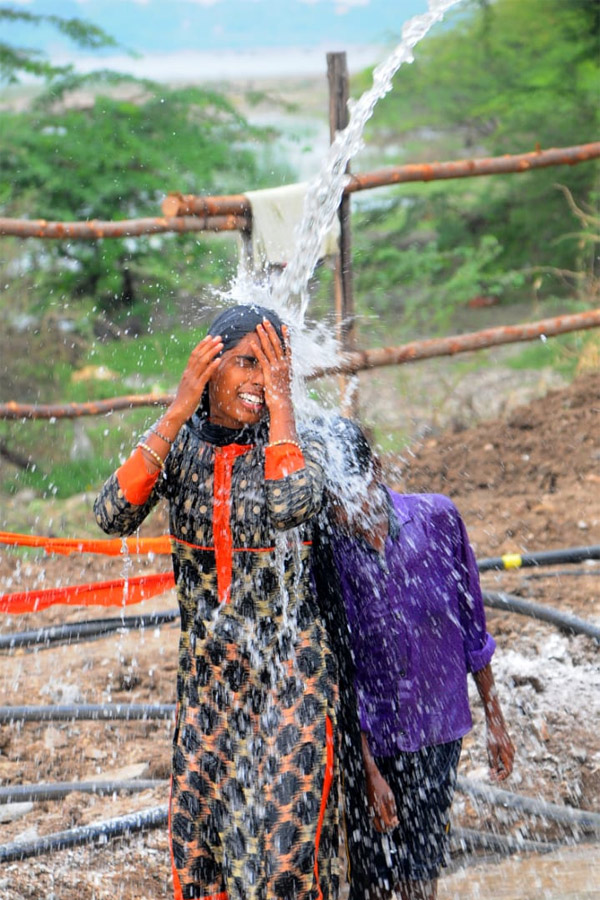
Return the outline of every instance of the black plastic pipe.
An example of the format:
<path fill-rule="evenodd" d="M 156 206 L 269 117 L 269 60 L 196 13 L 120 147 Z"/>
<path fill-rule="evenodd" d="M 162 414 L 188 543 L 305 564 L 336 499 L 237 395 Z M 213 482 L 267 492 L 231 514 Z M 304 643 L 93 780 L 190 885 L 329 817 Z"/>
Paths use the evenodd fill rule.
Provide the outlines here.
<path fill-rule="evenodd" d="M 87 620 L 52 626 L 17 633 L 0 635 L 0 651 L 36 645 L 42 645 L 47 646 L 58 643 L 67 643 L 111 633 L 117 631 L 126 631 L 136 629 L 155 627 L 176 620 L 179 616 L 179 610 L 170 610 L 144 615 Z"/>
<path fill-rule="evenodd" d="M 134 779 L 130 780 L 121 780 L 82 782 L 41 783 L 36 785 L 15 785 L 8 787 L 0 787 L 0 804 L 59 800 L 72 793 L 81 793 L 94 794 L 100 796 L 109 794 L 126 792 L 135 793 L 168 785 L 169 781 L 150 779 Z"/>
<path fill-rule="evenodd" d="M 93 704 L 42 706 L 0 706 L 0 723 L 7 723 L 31 721 L 35 722 L 87 720 L 144 720 L 173 719 L 175 712 L 175 704 L 118 704 Z"/>
<path fill-rule="evenodd" d="M 457 780 L 456 789 L 460 792 L 495 805 L 499 805 L 505 808 L 510 808 L 562 824 L 575 825 L 585 830 L 600 831 L 600 813 L 568 807 L 525 796 L 493 787 L 459 776 Z"/>
<path fill-rule="evenodd" d="M 566 844 L 528 840 L 509 835 L 504 835 L 464 828 L 452 827 L 450 832 L 451 848 L 460 850 L 487 849 L 507 854 L 518 852 L 529 852 L 546 853 L 559 849 Z"/>
<path fill-rule="evenodd" d="M 87 826 L 81 826 L 69 830 L 48 835 L 32 841 L 8 843 L 0 846 L 0 863 L 16 861 L 62 850 L 67 848 L 95 842 L 104 843 L 113 837 L 128 836 L 141 831 L 153 829 L 165 826 L 168 820 L 168 810 L 166 805 L 157 807 Z"/>
<path fill-rule="evenodd" d="M 498 570 L 553 565 L 565 563 L 574 563 L 590 559 L 600 559 L 600 545 L 578 547 L 528 553 L 524 554 L 506 554 L 500 557 L 486 558 L 476 561 L 480 572 L 492 570 Z"/>
<path fill-rule="evenodd" d="M 565 612 L 526 600 L 520 597 L 502 592 L 483 591 L 482 595 L 485 606 L 529 616 L 536 619 L 548 622 L 569 633 L 587 635 L 600 643 L 600 627 Z"/>
<path fill-rule="evenodd" d="M 573 569 L 569 570 L 565 569 L 546 571 L 536 571 L 523 576 L 523 580 L 548 578 L 553 577 L 589 577 L 600 576 L 600 567 L 584 569 Z"/>

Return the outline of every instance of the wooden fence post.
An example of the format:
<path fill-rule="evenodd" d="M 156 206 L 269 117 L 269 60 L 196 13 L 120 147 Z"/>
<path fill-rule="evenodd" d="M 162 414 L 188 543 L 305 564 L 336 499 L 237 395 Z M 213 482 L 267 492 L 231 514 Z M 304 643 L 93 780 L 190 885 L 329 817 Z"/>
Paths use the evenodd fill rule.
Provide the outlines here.
<path fill-rule="evenodd" d="M 343 352 L 352 352 L 355 348 L 355 321 L 352 274 L 351 241 L 351 221 L 350 196 L 345 193 L 342 198 L 338 212 L 340 226 L 339 249 L 335 265 L 334 290 L 337 336 Z M 343 130 L 349 123 L 348 103 L 349 93 L 349 82 L 346 52 L 327 53 L 327 68 L 329 88 L 329 107 L 330 141 L 333 142 L 337 131 Z M 340 383 L 343 414 L 356 418 L 358 403 L 358 398 L 356 389 L 351 398 L 347 398 L 348 380 L 342 376 Z M 351 172 L 348 164 L 346 171 Z"/>

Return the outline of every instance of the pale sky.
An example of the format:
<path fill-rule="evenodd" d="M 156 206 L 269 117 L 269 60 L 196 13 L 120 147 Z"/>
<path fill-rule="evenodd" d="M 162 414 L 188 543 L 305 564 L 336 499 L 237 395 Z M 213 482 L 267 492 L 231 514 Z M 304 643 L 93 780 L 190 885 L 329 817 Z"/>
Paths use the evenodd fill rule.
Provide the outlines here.
<path fill-rule="evenodd" d="M 104 66 L 158 79 L 218 77 L 247 75 L 310 74 L 323 72 L 325 52 L 346 50 L 351 71 L 357 71 L 378 61 L 397 40 L 406 20 L 427 10 L 427 0 L 15 0 L 13 5 L 33 13 L 85 18 L 102 27 L 141 58 L 133 59 L 120 51 L 89 52 L 80 50 L 50 27 L 3 23 L 6 39 L 12 43 L 40 47 L 57 63 L 72 62 L 83 71 Z"/>

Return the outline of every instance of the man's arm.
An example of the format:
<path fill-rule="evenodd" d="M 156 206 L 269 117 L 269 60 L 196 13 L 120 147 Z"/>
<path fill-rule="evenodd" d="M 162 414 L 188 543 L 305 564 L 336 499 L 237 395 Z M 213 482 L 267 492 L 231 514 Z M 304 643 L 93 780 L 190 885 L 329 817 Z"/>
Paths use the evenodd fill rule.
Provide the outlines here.
<path fill-rule="evenodd" d="M 487 733 L 487 748 L 491 778 L 495 781 L 501 781 L 507 778 L 512 772 L 515 753 L 515 748 L 508 733 L 499 700 L 490 662 L 484 668 L 472 673 L 484 708 Z"/>

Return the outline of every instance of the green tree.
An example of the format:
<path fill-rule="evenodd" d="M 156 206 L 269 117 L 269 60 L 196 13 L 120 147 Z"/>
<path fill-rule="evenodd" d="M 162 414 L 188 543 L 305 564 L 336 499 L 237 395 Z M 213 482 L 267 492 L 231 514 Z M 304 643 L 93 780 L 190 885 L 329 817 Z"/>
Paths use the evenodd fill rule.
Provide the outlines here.
<path fill-rule="evenodd" d="M 131 97 L 90 95 L 85 108 L 66 108 L 53 87 L 29 112 L 0 112 L 0 215 L 58 220 L 120 219 L 160 215 L 160 201 L 168 190 L 213 194 L 237 192 L 245 185 L 259 186 L 267 181 L 267 166 L 260 164 L 268 132 L 251 128 L 220 93 L 193 87 L 173 89 L 147 82 L 130 85 Z M 88 241 L 27 241 L 27 269 L 38 297 L 90 297 L 106 308 L 130 307 L 141 298 L 147 301 L 180 293 L 193 297 L 200 283 L 223 278 L 223 267 L 236 254 L 231 240 L 223 253 L 214 253 L 214 245 L 205 235 L 191 234 Z"/>
<path fill-rule="evenodd" d="M 383 147 L 401 144 L 406 162 L 533 151 L 538 147 L 564 146 L 597 140 L 600 117 L 600 0 L 474 0 L 459 7 L 447 24 L 418 48 L 414 64 L 399 69 L 393 89 L 376 108 L 369 130 L 369 144 Z M 563 166 L 529 173 L 406 186 L 398 189 L 403 212 L 376 210 L 365 218 L 366 233 L 360 247 L 375 279 L 375 250 L 402 255 L 408 246 L 424 246 L 441 255 L 436 265 L 432 256 L 426 268 L 433 288 L 445 284 L 466 265 L 473 272 L 472 292 L 497 291 L 510 297 L 523 283 L 522 272 L 534 277 L 538 269 L 574 269 L 589 264 L 589 252 L 583 260 L 576 221 L 556 183 L 566 186 L 578 204 L 594 207 L 598 194 L 598 164 L 590 162 L 571 167 Z M 548 294 L 561 290 L 559 280 L 548 278 L 541 289 Z M 366 72 L 355 85 L 362 90 L 370 76 Z"/>
<path fill-rule="evenodd" d="M 77 18 L 68 18 L 56 15 L 48 15 L 36 14 L 10 4 L 0 6 L 0 25 L 10 33 L 10 23 L 25 23 L 33 25 L 49 24 L 80 47 L 94 50 L 102 48 L 119 46 L 115 40 L 102 29 L 90 22 Z M 56 66 L 39 51 L 33 48 L 19 47 L 5 40 L 0 40 L 0 83 L 15 83 L 24 75 L 33 75 L 48 80 L 65 75 L 72 71 L 72 66 Z"/>

